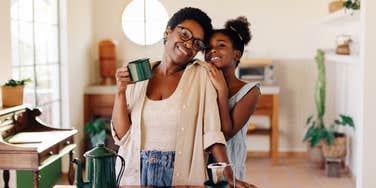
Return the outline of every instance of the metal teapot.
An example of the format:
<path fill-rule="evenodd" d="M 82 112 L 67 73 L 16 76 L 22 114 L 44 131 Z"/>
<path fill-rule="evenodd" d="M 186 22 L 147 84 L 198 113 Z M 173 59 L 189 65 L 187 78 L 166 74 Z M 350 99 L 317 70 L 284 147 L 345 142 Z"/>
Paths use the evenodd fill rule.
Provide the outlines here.
<path fill-rule="evenodd" d="M 110 149 L 105 147 L 104 144 L 98 144 L 96 147 L 89 151 L 84 154 L 86 161 L 86 179 L 87 180 L 83 181 L 82 176 L 82 168 L 81 163 L 77 158 L 72 161 L 77 167 L 75 173 L 75 183 L 78 188 L 114 188 L 119 187 L 120 180 L 123 174 L 125 165 L 125 160 L 121 156 L 117 155 L 114 151 Z M 117 177 L 116 178 L 115 167 L 116 157 L 119 157 L 121 160 L 121 168 Z"/>

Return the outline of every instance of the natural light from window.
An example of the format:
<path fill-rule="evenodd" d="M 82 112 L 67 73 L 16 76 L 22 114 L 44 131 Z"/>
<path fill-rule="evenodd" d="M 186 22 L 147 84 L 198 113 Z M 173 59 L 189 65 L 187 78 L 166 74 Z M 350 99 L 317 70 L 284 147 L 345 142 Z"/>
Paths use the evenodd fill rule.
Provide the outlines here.
<path fill-rule="evenodd" d="M 60 59 L 59 46 L 60 48 L 59 15 L 59 0 L 11 0 L 11 35 L 12 57 L 12 77 L 15 79 L 21 79 L 30 78 L 33 82 L 25 86 L 24 103 L 29 104 L 42 110 L 42 114 L 39 118 L 43 120 L 48 126 L 61 127 L 61 98 Z"/>
<path fill-rule="evenodd" d="M 165 30 L 168 19 L 168 15 L 166 10 L 162 4 L 157 0 L 132 0 L 126 7 L 123 12 L 122 19 L 122 25 L 123 31 L 128 38 L 133 42 L 140 45 L 151 45 L 156 43 L 160 41 L 163 37 L 163 33 Z"/>

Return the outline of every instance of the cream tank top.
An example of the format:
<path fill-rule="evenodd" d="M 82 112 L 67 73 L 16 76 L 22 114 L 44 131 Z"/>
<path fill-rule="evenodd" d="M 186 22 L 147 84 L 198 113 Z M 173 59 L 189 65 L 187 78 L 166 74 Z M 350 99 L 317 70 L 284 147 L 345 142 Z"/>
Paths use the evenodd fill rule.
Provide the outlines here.
<path fill-rule="evenodd" d="M 180 117 L 180 105 L 181 92 L 178 85 L 176 89 L 173 94 L 169 97 L 165 99 L 161 100 L 152 100 L 147 97 L 145 101 L 142 114 L 141 129 L 141 149 L 144 150 L 171 151 L 175 151 L 176 141 L 176 137 L 177 129 Z"/>

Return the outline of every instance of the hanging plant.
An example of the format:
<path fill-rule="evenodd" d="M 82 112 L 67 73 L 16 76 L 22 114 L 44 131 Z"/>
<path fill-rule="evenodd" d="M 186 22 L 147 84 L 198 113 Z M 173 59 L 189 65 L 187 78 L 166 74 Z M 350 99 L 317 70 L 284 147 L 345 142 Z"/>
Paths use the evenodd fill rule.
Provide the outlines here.
<path fill-rule="evenodd" d="M 360 1 L 358 0 L 353 1 L 355 0 L 347 0 L 343 2 L 343 6 L 347 9 L 359 10 L 360 8 Z"/>

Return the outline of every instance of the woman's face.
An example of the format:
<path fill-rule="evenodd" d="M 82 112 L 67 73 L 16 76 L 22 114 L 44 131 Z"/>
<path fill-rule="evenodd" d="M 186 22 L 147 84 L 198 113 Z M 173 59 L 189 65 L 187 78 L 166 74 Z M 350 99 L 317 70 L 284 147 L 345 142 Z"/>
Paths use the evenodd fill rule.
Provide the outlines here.
<path fill-rule="evenodd" d="M 166 31 L 167 36 L 166 37 L 165 52 L 172 62 L 179 64 L 185 64 L 192 60 L 200 50 L 203 46 L 204 36 L 204 31 L 200 24 L 195 21 L 191 20 L 186 20 L 179 24 L 172 30 L 168 28 Z"/>
<path fill-rule="evenodd" d="M 213 34 L 210 40 L 208 49 L 205 54 L 205 60 L 212 63 L 218 68 L 222 68 L 232 66 L 236 67 L 236 63 L 240 58 L 240 51 L 233 48 L 232 42 L 231 41 L 229 37 L 221 33 L 216 33 L 214 34 Z"/>

